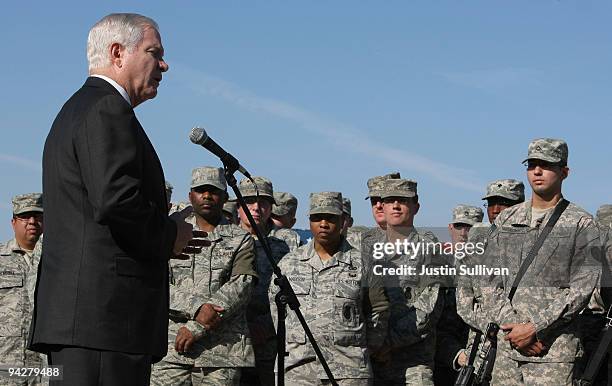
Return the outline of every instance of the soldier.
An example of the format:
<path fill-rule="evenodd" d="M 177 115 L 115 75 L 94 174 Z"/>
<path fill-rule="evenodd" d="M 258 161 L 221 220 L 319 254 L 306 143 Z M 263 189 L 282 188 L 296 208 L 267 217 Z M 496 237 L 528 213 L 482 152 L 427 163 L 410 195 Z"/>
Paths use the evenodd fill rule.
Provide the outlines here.
<path fill-rule="evenodd" d="M 254 367 L 254 355 L 248 332 L 245 310 L 257 277 L 255 262 L 253 238 L 241 228 L 227 222 L 222 214 L 223 203 L 227 200 L 226 184 L 222 168 L 200 167 L 193 170 L 189 198 L 194 212 L 188 219 L 194 227 L 194 235 L 206 233 L 199 252 L 191 254 L 188 260 L 171 260 L 169 332 L 168 354 L 158 363 L 153 366 L 151 381 L 152 385 L 238 385 L 242 368 Z"/>
<path fill-rule="evenodd" d="M 273 227 L 269 235 L 285 241 L 290 246 L 292 250 L 295 249 L 302 244 L 300 235 L 295 231 L 291 229 L 296 221 L 295 217 L 297 209 L 298 202 L 296 197 L 289 193 L 283 192 L 274 192 L 274 196 L 275 204 L 273 204 L 272 212 L 270 217 Z"/>
<path fill-rule="evenodd" d="M 376 225 L 375 227 L 369 229 L 364 227 L 353 227 L 347 230 L 347 241 L 360 250 L 360 244 L 365 238 L 367 243 L 371 244 L 377 240 L 382 240 L 386 226 L 381 195 L 382 193 L 382 184 L 385 179 L 395 179 L 400 178 L 400 172 L 396 172 L 385 175 L 373 177 L 367 180 L 368 196 L 365 197 L 366 200 L 370 200 L 372 215 Z"/>
<path fill-rule="evenodd" d="M 456 299 L 456 282 L 454 286 L 443 288 L 444 308 L 436 329 L 436 347 L 434 377 L 436 385 L 449 385 L 454 383 L 457 375 L 455 364 L 459 354 L 462 353 L 468 338 L 469 328 L 457 314 Z M 452 222 L 448 226 L 455 254 L 452 259 L 452 263 L 457 266 L 464 256 L 464 248 L 460 244 L 466 243 L 468 231 L 476 224 L 482 221 L 484 214 L 482 210 L 478 207 L 466 205 L 458 205 L 453 210 Z"/>
<path fill-rule="evenodd" d="M 247 308 L 247 318 L 255 352 L 256 371 L 246 370 L 243 379 L 242 384 L 253 384 L 270 385 L 274 383 L 274 363 L 276 355 L 276 336 L 272 319 L 268 297 L 268 290 L 272 276 L 272 268 L 261 242 L 267 242 L 272 252 L 272 259 L 277 264 L 285 254 L 298 247 L 297 243 L 288 244 L 286 239 L 277 237 L 271 233 L 273 225 L 270 219 L 272 207 L 275 202 L 273 194 L 273 186 L 271 181 L 264 177 L 253 177 L 255 185 L 246 178 L 241 180 L 238 187 L 257 226 L 266 240 L 258 240 L 254 230 L 251 226 L 242 207 L 238 208 L 241 227 L 252 235 L 255 239 L 256 262 L 259 279 Z"/>
<path fill-rule="evenodd" d="M 223 214 L 228 222 L 228 223 L 232 224 L 239 225 L 239 222 L 237 208 L 237 203 L 229 200 L 224 203 L 223 208 Z"/>
<path fill-rule="evenodd" d="M 172 208 L 172 202 L 171 202 L 173 190 L 174 188 L 172 184 L 168 181 L 166 179 L 165 184 L 166 195 L 168 206 L 168 207 L 169 212 Z"/>
<path fill-rule="evenodd" d="M 430 234 L 422 234 L 416 230 L 413 224 L 414 218 L 420 207 L 418 200 L 417 185 L 415 181 L 404 179 L 388 179 L 383 181 L 381 195 L 386 226 L 384 241 L 388 243 L 402 243 L 409 246 L 400 253 L 385 254 L 381 261 L 384 267 L 394 268 L 409 267 L 415 269 L 416 274 L 392 275 L 384 276 L 385 286 L 391 305 L 388 335 L 384 351 L 377 353 L 373 364 L 375 379 L 375 384 L 386 385 L 392 384 L 433 385 L 433 376 L 435 341 L 435 327 L 442 311 L 443 301 L 440 291 L 443 283 L 437 277 L 420 273 L 426 267 L 438 266 L 442 264 L 439 248 L 431 247 L 440 243 Z M 368 241 L 362 241 L 362 249 L 367 256 L 374 256 L 372 246 Z M 422 249 L 415 249 L 418 244 Z"/>
<path fill-rule="evenodd" d="M 583 359 L 580 364 L 582 372 L 586 367 L 589 359 L 593 357 L 600 342 L 602 333 L 607 323 L 606 317 L 607 311 L 610 305 L 610 288 L 611 278 L 609 265 L 605 257 L 605 250 L 612 222 L 612 205 L 603 205 L 597 210 L 595 220 L 599 227 L 602 247 L 601 261 L 603 270 L 600 284 L 596 287 L 588 304 L 587 308 L 580 312 L 578 320 L 585 350 L 585 354 Z M 609 354 L 602 360 L 601 366 L 592 383 L 594 385 L 608 385 L 608 380 Z"/>
<path fill-rule="evenodd" d="M 385 314 L 388 307 L 388 302 L 381 285 L 373 283 L 371 262 L 362 260 L 360 252 L 346 242 L 342 234 L 343 221 L 342 196 L 337 192 L 323 192 L 310 194 L 309 219 L 313 240 L 286 256 L 279 264 L 289 280 L 301 305 L 301 309 L 313 334 L 317 341 L 336 381 L 341 385 L 371 385 L 372 371 L 369 359 L 370 351 L 367 343 L 376 346 L 382 343 L 386 331 Z M 309 342 L 300 323 L 294 313 L 289 312 L 286 321 L 288 357 L 285 361 L 285 377 L 287 385 L 314 385 L 330 383 Z M 277 288 L 270 288 L 269 296 L 272 307 L 276 308 L 274 298 Z"/>
<path fill-rule="evenodd" d="M 291 229 L 296 222 L 296 214 L 298 203 L 297 198 L 290 193 L 284 192 L 274 192 L 274 196 L 275 204 L 273 205 L 271 218 L 276 228 L 286 228 Z"/>
<path fill-rule="evenodd" d="M 505 209 L 525 201 L 524 185 L 522 182 L 514 179 L 499 179 L 488 184 L 486 188 L 486 195 L 481 199 L 486 200 L 487 215 L 489 224 L 477 223 L 473 225 L 469 231 L 468 237 L 468 241 L 473 244 L 482 243 L 484 249 L 491 226 L 499 214 Z M 473 310 L 481 306 L 479 303 L 482 298 L 482 290 L 488 290 L 485 288 L 473 288 L 473 284 L 469 276 L 459 277 L 459 283 L 457 287 L 456 300 L 457 312 L 464 321 L 475 329 L 481 324 L 475 321 Z M 462 350 L 458 352 L 453 361 L 453 367 L 456 371 L 467 363 L 468 355 L 468 350 Z M 478 255 L 473 254 L 464 259 L 464 263 L 471 261 L 472 265 L 479 259 Z M 468 343 L 472 341 L 473 335 L 470 335 Z"/>
<path fill-rule="evenodd" d="M 450 236 L 453 244 L 463 243 L 467 242 L 469 230 L 477 223 L 482 222 L 484 215 L 483 211 L 478 207 L 466 205 L 458 205 L 453 210 L 453 216 L 452 221 L 448 226 Z"/>
<path fill-rule="evenodd" d="M 607 204 L 599 207 L 596 213 L 596 221 L 600 226 L 604 228 L 608 228 L 612 227 L 612 205 Z"/>
<path fill-rule="evenodd" d="M 11 222 L 14 233 L 14 238 L 5 243 L 0 245 L 0 313 L 2 317 L 2 325 L 0 329 L 0 380 L 9 385 L 40 384 L 40 377 L 32 378 L 26 381 L 10 379 L 9 381 L 7 367 L 30 367 L 41 368 L 45 363 L 40 354 L 26 349 L 28 333 L 32 315 L 35 283 L 40 255 L 39 250 L 40 246 L 38 242 L 43 232 L 43 209 L 42 196 L 39 192 L 15 196 L 12 200 L 13 208 L 13 216 Z"/>
<path fill-rule="evenodd" d="M 349 227 L 350 228 L 353 226 L 354 220 L 351 215 L 351 202 L 349 198 L 343 197 L 343 203 L 342 201 L 343 207 L 344 221 L 342 229 L 342 233 L 345 238 L 346 238 Z"/>
<path fill-rule="evenodd" d="M 567 143 L 558 139 L 542 138 L 531 141 L 528 148 L 527 165 L 527 177 L 532 190 L 532 196 L 530 200 L 507 209 L 500 213 L 494 223 L 496 228 L 489 237 L 484 257 L 489 264 L 507 268 L 509 274 L 494 274 L 484 280 L 495 290 L 483 292 L 482 311 L 489 320 L 500 324 L 498 350 L 491 384 L 534 384 L 571 385 L 575 374 L 575 360 L 582 356 L 583 349 L 579 337 L 576 315 L 587 305 L 600 274 L 600 266 L 596 259 L 601 251 L 599 230 L 592 218 L 586 211 L 571 203 L 563 212 L 526 271 L 518 285 L 514 283 L 520 266 L 525 260 L 540 233 L 558 205 L 566 203 L 562 194 L 562 184 L 569 174 Z M 510 302 L 511 292 L 515 295 Z M 485 325 L 478 328 L 484 331 Z"/>
<path fill-rule="evenodd" d="M 386 224 L 385 215 L 384 215 L 382 198 L 383 182 L 388 179 L 400 179 L 400 172 L 396 172 L 385 175 L 373 177 L 367 181 L 368 191 L 368 195 L 365 200 L 369 199 L 371 204 L 373 217 L 376 223 L 382 230 L 386 229 Z"/>

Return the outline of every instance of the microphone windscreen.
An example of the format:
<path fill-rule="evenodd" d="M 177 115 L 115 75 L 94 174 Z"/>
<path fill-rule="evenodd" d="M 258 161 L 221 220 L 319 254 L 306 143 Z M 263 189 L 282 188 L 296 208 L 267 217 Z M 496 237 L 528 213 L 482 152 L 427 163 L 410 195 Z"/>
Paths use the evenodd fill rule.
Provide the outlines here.
<path fill-rule="evenodd" d="M 203 128 L 196 127 L 191 130 L 190 135 L 189 137 L 192 143 L 202 145 L 205 143 L 208 138 L 208 136 L 206 132 Z"/>

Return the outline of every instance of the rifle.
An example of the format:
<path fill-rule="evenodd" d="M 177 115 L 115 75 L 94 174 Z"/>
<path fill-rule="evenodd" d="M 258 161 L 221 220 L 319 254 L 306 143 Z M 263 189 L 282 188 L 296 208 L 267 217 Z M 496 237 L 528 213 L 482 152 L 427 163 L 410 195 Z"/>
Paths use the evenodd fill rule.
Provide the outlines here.
<path fill-rule="evenodd" d="M 489 385 L 497 351 L 497 335 L 500 327 L 495 323 L 489 323 L 484 336 L 484 342 L 480 342 L 482 334 L 478 332 L 472 347 L 468 363 L 461 371 L 456 381 L 455 386 L 482 386 Z M 474 363 L 477 352 L 481 362 L 477 370 L 474 368 Z M 480 350 L 477 349 L 480 344 Z"/>
<path fill-rule="evenodd" d="M 480 357 L 482 360 L 481 364 L 476 374 L 474 382 L 475 385 L 488 385 L 491 379 L 492 372 L 496 357 L 497 349 L 497 335 L 500 328 L 498 324 L 492 322 L 488 324 L 485 336 L 485 340 L 480 351 Z"/>
<path fill-rule="evenodd" d="M 474 378 L 474 374 L 475 370 L 474 363 L 478 350 L 479 346 L 481 342 L 482 334 L 480 331 L 477 331 L 473 341 L 467 365 L 461 368 L 460 372 L 455 382 L 455 386 L 468 386 L 473 384 Z"/>
<path fill-rule="evenodd" d="M 604 360 L 609 347 L 612 342 L 612 305 L 608 310 L 606 318 L 607 322 L 603 332 L 600 338 L 600 342 L 595 352 L 589 360 L 587 366 L 581 379 L 576 382 L 577 385 L 582 386 L 588 386 L 592 385 Z"/>

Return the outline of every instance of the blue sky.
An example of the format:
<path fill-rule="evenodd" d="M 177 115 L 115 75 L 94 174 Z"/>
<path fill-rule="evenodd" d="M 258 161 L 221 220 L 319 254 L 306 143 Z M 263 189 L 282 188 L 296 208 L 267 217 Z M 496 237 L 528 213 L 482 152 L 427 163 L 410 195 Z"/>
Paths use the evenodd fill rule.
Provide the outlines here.
<path fill-rule="evenodd" d="M 545 136 L 563 138 L 569 143 L 571 175 L 563 187 L 566 197 L 593 213 L 600 204 L 612 202 L 611 161 L 612 34 L 609 27 L 612 4 L 601 1 L 432 1 L 359 1 L 152 2 L 98 2 L 11 2 L 4 5 L 0 21 L 5 69 L 0 76 L 3 89 L 0 107 L 0 171 L 3 183 L 0 192 L 0 241 L 10 238 L 11 196 L 41 189 L 41 153 L 50 125 L 65 100 L 81 86 L 87 75 L 85 49 L 88 30 L 99 19 L 110 12 L 136 12 L 152 17 L 159 23 L 170 69 L 164 78 L 158 96 L 135 110 L 158 152 L 168 180 L 175 185 L 174 201 L 185 198 L 192 167 L 219 164 L 213 156 L 187 140 L 191 127 L 205 125 L 210 136 L 235 155 L 252 174 L 270 177 L 276 190 L 293 192 L 299 199 L 298 226 L 305 227 L 308 192 L 328 190 L 341 191 L 352 200 L 356 224 L 373 224 L 365 198 L 367 178 L 396 170 L 418 182 L 422 208 L 415 221 L 419 226 L 446 226 L 453 206 L 459 203 L 479 205 L 487 182 L 500 178 L 519 178 L 526 182 L 523 161 L 530 139 Z"/>

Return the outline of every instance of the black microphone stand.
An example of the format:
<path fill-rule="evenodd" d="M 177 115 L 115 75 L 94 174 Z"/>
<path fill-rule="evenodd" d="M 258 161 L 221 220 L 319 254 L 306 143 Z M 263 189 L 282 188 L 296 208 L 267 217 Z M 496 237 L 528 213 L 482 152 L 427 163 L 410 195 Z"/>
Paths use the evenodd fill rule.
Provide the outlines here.
<path fill-rule="evenodd" d="M 225 177 L 228 184 L 232 189 L 249 222 L 264 250 L 268 260 L 272 267 L 275 276 L 274 283 L 279 287 L 279 291 L 275 298 L 275 302 L 277 305 L 277 318 L 278 322 L 277 331 L 277 386 L 284 386 L 284 359 L 288 354 L 286 350 L 286 334 L 285 321 L 287 312 L 286 308 L 287 304 L 294 311 L 312 346 L 332 385 L 336 386 L 338 385 L 300 309 L 300 304 L 289 281 L 272 258 L 272 253 L 266 238 L 262 234 L 249 211 L 242 195 L 237 187 L 237 181 L 233 174 L 238 170 L 239 164 L 237 160 L 232 155 L 223 159 Z"/>

